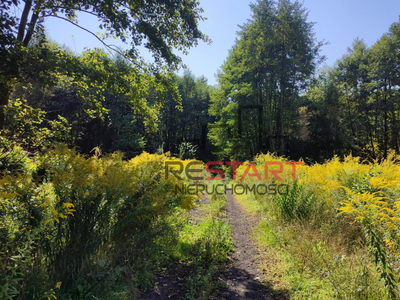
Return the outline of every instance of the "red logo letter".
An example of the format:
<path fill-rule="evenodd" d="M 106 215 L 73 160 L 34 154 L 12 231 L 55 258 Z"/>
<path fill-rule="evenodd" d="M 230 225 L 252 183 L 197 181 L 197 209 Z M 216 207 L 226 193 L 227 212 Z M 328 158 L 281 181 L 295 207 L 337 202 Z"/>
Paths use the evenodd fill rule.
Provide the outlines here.
<path fill-rule="evenodd" d="M 295 180 L 296 178 L 296 165 L 302 165 L 305 163 L 301 162 L 286 162 L 287 165 L 292 165 L 292 180 Z"/>
<path fill-rule="evenodd" d="M 283 163 L 281 162 L 274 161 L 270 162 L 265 162 L 265 180 L 268 180 L 268 172 L 269 172 L 277 179 L 279 180 L 283 180 L 282 179 L 278 174 L 283 172 Z M 280 169 L 278 170 L 271 170 L 269 171 L 268 168 L 269 165 L 276 165 L 280 166 Z"/>
<path fill-rule="evenodd" d="M 232 165 L 233 167 L 233 180 L 236 180 L 236 175 L 237 165 L 243 165 L 243 162 L 231 161 L 226 161 L 225 163 L 228 165 Z"/>
<path fill-rule="evenodd" d="M 259 175 L 258 171 L 256 167 L 253 163 L 254 162 L 250 162 L 244 173 L 240 179 L 240 180 L 244 180 L 245 176 L 248 174 L 248 176 L 252 177 L 256 177 L 260 180 L 262 180 L 260 175 Z M 248 173 L 250 169 L 251 167 L 254 172 L 254 174 L 249 174 Z"/>
<path fill-rule="evenodd" d="M 220 175 L 220 177 L 207 177 L 206 180 L 222 180 L 224 178 L 224 174 L 223 170 L 219 169 L 210 169 L 209 166 L 212 165 L 223 165 L 223 162 L 219 161 L 214 161 L 206 163 L 206 171 L 210 173 L 219 173 Z"/>

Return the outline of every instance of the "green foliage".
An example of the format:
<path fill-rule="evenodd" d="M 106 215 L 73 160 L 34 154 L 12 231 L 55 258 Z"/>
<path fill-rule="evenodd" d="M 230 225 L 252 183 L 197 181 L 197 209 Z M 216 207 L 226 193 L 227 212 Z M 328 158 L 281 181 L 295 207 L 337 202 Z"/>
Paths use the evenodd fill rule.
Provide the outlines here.
<path fill-rule="evenodd" d="M 399 153 L 398 134 L 398 106 L 399 92 L 396 86 L 400 83 L 399 70 L 400 55 L 398 55 L 400 47 L 399 22 L 391 24 L 388 33 L 384 34 L 375 44 L 369 47 L 361 40 L 356 39 L 345 55 L 337 61 L 336 66 L 319 75 L 312 88 L 307 92 L 308 104 L 310 108 L 307 118 L 310 122 L 309 131 L 311 141 L 309 150 L 316 158 L 319 154 L 311 152 L 317 147 L 323 151 L 320 160 L 330 158 L 334 153 L 342 156 L 351 152 L 355 155 L 361 155 L 371 159 L 380 158 L 386 158 L 391 149 Z"/>
<path fill-rule="evenodd" d="M 377 267 L 382 279 L 385 281 L 385 286 L 391 299 L 396 299 L 397 295 L 397 280 L 391 266 L 388 262 L 387 250 L 385 249 L 383 239 L 375 231 L 370 224 L 367 219 L 363 219 L 363 224 L 366 230 L 366 235 L 370 245 L 370 249 L 373 254 L 375 258 L 375 264 Z"/>
<path fill-rule="evenodd" d="M 283 194 L 277 194 L 274 198 L 274 203 L 278 210 L 280 215 L 284 220 L 289 221 L 298 219 L 303 220 L 309 218 L 313 211 L 314 207 L 315 198 L 312 193 L 306 191 L 305 187 L 298 183 L 297 179 L 291 185 L 288 189 L 287 193 Z"/>
<path fill-rule="evenodd" d="M 177 254 L 180 259 L 190 264 L 190 276 L 186 282 L 188 299 L 208 299 L 219 285 L 216 276 L 219 270 L 226 261 L 228 254 L 233 251 L 233 243 L 231 237 L 231 227 L 222 219 L 224 215 L 223 210 L 226 199 L 225 196 L 214 195 L 210 204 L 207 204 L 207 213 L 200 223 L 196 224 L 189 224 L 184 227 L 180 237 Z"/>
<path fill-rule="evenodd" d="M 31 69 L 21 69 L 25 75 L 15 87 L 12 97 L 16 102 L 18 98 L 27 99 L 26 105 L 39 108 L 43 119 L 45 111 L 47 121 L 59 127 L 67 121 L 72 140 L 67 140 L 87 154 L 95 147 L 100 146 L 104 153 L 123 151 L 127 157 L 133 157 L 145 150 L 153 152 L 164 142 L 166 152 L 179 153 L 179 145 L 187 141 L 200 148 L 196 155 L 204 157 L 210 153 L 210 149 L 204 149 L 207 143 L 201 139 L 206 133 L 206 126 L 212 119 L 207 114 L 211 89 L 204 78 L 196 78 L 187 70 L 181 79 L 167 70 L 161 72 L 148 69 L 139 69 L 136 64 L 119 55 L 113 56 L 99 49 L 85 51 L 80 55 L 76 55 L 49 42 L 45 42 L 41 49 L 45 52 L 39 55 L 40 61 L 33 69 L 40 70 L 38 76 L 30 73 Z M 18 125 L 9 117 L 7 123 Z M 60 128 L 59 132 L 63 134 L 67 131 Z M 65 136 L 56 138 L 65 141 Z M 192 157 L 196 154 L 191 150 Z"/>
<path fill-rule="evenodd" d="M 44 53 L 34 69 L 40 73 L 35 76 L 30 69 L 22 69 L 25 77 L 17 84 L 12 99 L 25 98 L 30 106 L 39 108 L 47 113 L 46 118 L 59 127 L 62 118 L 68 121 L 71 134 L 74 138 L 74 144 L 78 146 L 82 152 L 87 153 L 96 146 L 102 146 L 103 151 L 112 152 L 117 150 L 124 151 L 129 158 L 141 153 L 146 146 L 145 135 L 154 134 L 157 128 L 160 110 L 167 96 L 171 96 L 174 102 L 180 103 L 180 96 L 171 73 L 167 71 L 163 72 L 152 72 L 139 69 L 132 63 L 120 56 L 112 56 L 99 49 L 86 51 L 80 55 L 75 55 L 53 44 L 46 42 L 42 47 Z M 151 90 L 154 97 L 148 97 Z M 7 123 L 12 122 L 7 118 Z"/>
<path fill-rule="evenodd" d="M 314 36 L 312 23 L 307 21 L 307 12 L 299 2 L 262 0 L 251 6 L 253 14 L 251 20 L 242 26 L 237 40 L 222 68 L 222 72 L 219 76 L 219 89 L 213 93 L 209 113 L 217 118 L 216 127 L 210 131 L 209 138 L 219 149 L 218 154 L 222 157 L 229 157 L 233 160 L 246 160 L 263 151 L 277 152 L 282 155 L 286 153 L 287 147 L 284 135 L 288 137 L 291 132 L 297 125 L 295 120 L 298 106 L 301 102 L 301 91 L 307 86 L 307 80 L 312 74 L 319 60 L 318 54 L 322 44 L 317 42 Z M 255 104 L 262 108 L 262 113 L 256 110 Z M 240 107 L 248 107 L 243 109 L 242 114 L 238 115 Z M 239 122 L 242 122 L 242 129 L 239 133 Z M 264 121 L 260 120 L 261 115 Z"/>
<path fill-rule="evenodd" d="M 3 151 L 1 151 L 0 162 L 1 162 L 0 169 L 2 172 L 6 171 L 10 173 L 19 172 L 26 173 L 31 169 L 33 165 L 28 157 L 28 153 L 19 146 L 14 146 L 13 148 L 9 140 L 6 140 L 7 144 L 3 146 Z M 11 149 L 8 152 L 7 149 Z M 3 142 L 5 140 L 3 137 Z"/>
<path fill-rule="evenodd" d="M 86 157 L 64 146 L 58 146 L 32 159 L 25 156 L 21 160 L 18 156 L 26 154 L 20 148 L 16 148 L 8 154 L 15 160 L 19 159 L 19 168 L 10 172 L 7 168 L 0 177 L 0 247 L 0 256 L 1 292 L 4 297 L 35 298 L 55 293 L 71 297 L 88 297 L 95 294 L 98 288 L 97 276 L 93 277 L 100 270 L 96 265 L 97 257 L 105 257 L 108 267 L 126 266 L 123 272 L 128 272 L 142 284 L 148 284 L 149 276 L 145 275 L 148 270 L 154 270 L 143 265 L 146 257 L 142 252 L 149 250 L 147 254 L 152 259 L 156 250 L 153 244 L 161 242 L 160 236 L 169 232 L 169 238 L 178 232 L 175 225 L 165 223 L 171 213 L 192 207 L 195 196 L 176 194 L 174 186 L 180 182 L 173 176 L 164 179 L 164 161 L 170 158 L 164 155 L 152 155 L 145 153 L 128 161 L 124 161 L 120 153 L 100 157 L 98 150 L 93 157 Z M 54 287 L 58 282 L 62 282 L 62 290 L 55 292 Z M 161 248 L 167 247 L 164 239 Z"/>
<path fill-rule="evenodd" d="M 52 64 L 53 60 L 47 60 L 50 50 L 46 47 L 42 47 L 45 42 L 42 23 L 45 18 L 51 17 L 58 18 L 70 23 L 95 36 L 104 46 L 130 61 L 138 73 L 156 74 L 157 83 L 165 87 L 172 86 L 162 75 L 166 68 L 176 70 L 181 60 L 172 50 L 177 49 L 184 53 L 200 40 L 208 42 L 209 38 L 198 29 L 198 22 L 203 19 L 201 15 L 202 11 L 196 0 L 184 1 L 180 0 L 145 3 L 136 0 L 107 2 L 99 1 L 71 2 L 60 4 L 56 1 L 33 1 L 24 2 L 21 16 L 16 13 L 22 9 L 18 7 L 18 1 L 6 1 L 1 3 L 1 24 L 0 29 L 2 37 L 0 41 L 1 56 L 0 63 L 0 129 L 4 124 L 3 107 L 8 104 L 8 99 L 17 79 L 24 79 L 32 75 L 60 70 L 64 65 L 66 73 L 80 66 L 75 63 L 68 63 Z M 78 81 L 72 80 L 79 95 L 87 102 L 86 112 L 91 116 L 97 113 L 104 114 L 104 108 L 101 104 L 102 94 L 89 94 L 84 93 L 91 89 L 105 90 L 107 83 L 112 84 L 118 89 L 119 85 L 105 78 L 113 74 L 110 69 L 92 68 L 93 74 L 89 72 L 82 73 Z M 78 25 L 78 12 L 84 12 L 98 17 L 100 29 L 104 31 L 100 36 Z M 123 51 L 104 42 L 108 38 L 118 38 L 127 43 L 127 36 L 130 37 L 131 49 Z M 141 59 L 138 49 L 143 44 L 153 55 L 154 63 L 150 67 Z M 85 61 L 97 64 L 98 55 L 91 56 L 97 52 L 88 50 Z M 58 62 L 67 62 L 65 53 L 57 52 L 62 58 Z M 58 76 L 50 76 L 46 81 L 51 81 Z M 90 80 L 90 86 L 86 81 L 86 74 Z M 97 77 L 98 81 L 93 81 L 93 76 Z M 139 104 L 136 109 L 143 109 Z M 38 38 L 33 39 L 35 33 Z M 118 79 L 125 79 L 124 75 Z M 137 79 L 132 81 L 137 84 Z"/>
<path fill-rule="evenodd" d="M 33 152 L 44 148 L 55 142 L 67 142 L 71 141 L 70 130 L 69 124 L 65 118 L 60 117 L 56 120 L 48 122 L 48 127 L 44 127 L 46 112 L 40 109 L 36 109 L 28 105 L 26 100 L 17 99 L 11 102 L 5 109 L 5 116 L 7 121 L 7 125 L 1 132 L 1 146 L 5 151 L 10 150 L 13 146 L 18 145 L 29 151 Z"/>
<path fill-rule="evenodd" d="M 189 142 L 182 142 L 179 146 L 179 154 L 176 156 L 179 157 L 181 159 L 192 159 L 196 157 L 197 147 Z"/>
<path fill-rule="evenodd" d="M 197 146 L 197 153 L 192 149 L 190 155 L 196 155 L 197 158 L 205 159 L 210 157 L 210 149 L 207 144 L 203 139 L 206 135 L 206 125 L 214 119 L 208 115 L 208 109 L 210 102 L 210 95 L 212 88 L 208 86 L 207 81 L 204 77 L 196 78 L 189 70 L 185 70 L 183 77 L 176 77 L 176 82 L 182 102 L 177 104 L 170 95 L 168 98 L 160 116 L 160 125 L 159 123 L 160 134 L 157 136 L 158 142 L 157 146 L 163 143 L 164 151 L 169 151 L 178 155 L 182 151 L 180 147 L 187 143 Z M 156 151 L 156 146 L 152 148 Z"/>

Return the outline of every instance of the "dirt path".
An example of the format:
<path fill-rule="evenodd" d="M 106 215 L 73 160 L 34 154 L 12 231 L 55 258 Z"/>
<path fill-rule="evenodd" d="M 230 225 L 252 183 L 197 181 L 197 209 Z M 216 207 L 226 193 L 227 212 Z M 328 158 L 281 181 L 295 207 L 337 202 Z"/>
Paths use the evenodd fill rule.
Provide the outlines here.
<path fill-rule="evenodd" d="M 268 288 L 261 283 L 257 273 L 257 256 L 258 254 L 256 246 L 251 238 L 251 231 L 257 226 L 258 222 L 256 218 L 246 213 L 241 204 L 239 204 L 231 193 L 227 192 L 226 196 L 227 200 L 227 219 L 229 219 L 232 230 L 235 250 L 231 257 L 231 263 L 228 269 L 221 277 L 227 285 L 221 290 L 222 299 L 228 300 L 235 299 L 261 299 L 272 300 L 276 299 L 269 292 Z"/>
<path fill-rule="evenodd" d="M 225 270 L 221 270 L 219 278 L 224 284 L 224 287 L 220 289 L 218 295 L 213 300 L 252 299 L 277 300 L 282 298 L 272 295 L 267 287 L 261 283 L 258 274 L 257 266 L 258 262 L 257 258 L 258 254 L 257 248 L 251 237 L 251 233 L 258 223 L 257 218 L 247 214 L 241 204 L 238 203 L 233 195 L 229 191 L 226 195 L 227 200 L 226 205 L 227 220 L 230 220 L 232 231 L 235 251 L 230 258 L 230 262 Z M 169 270 L 164 274 L 159 276 L 155 288 L 150 292 L 145 294 L 141 299 L 145 300 L 166 299 L 185 299 L 184 278 L 188 275 L 189 269 L 177 267 Z M 191 212 L 191 220 L 195 223 L 199 222 L 202 218 L 205 211 L 201 208 L 210 203 L 206 196 L 201 197 L 197 207 Z"/>

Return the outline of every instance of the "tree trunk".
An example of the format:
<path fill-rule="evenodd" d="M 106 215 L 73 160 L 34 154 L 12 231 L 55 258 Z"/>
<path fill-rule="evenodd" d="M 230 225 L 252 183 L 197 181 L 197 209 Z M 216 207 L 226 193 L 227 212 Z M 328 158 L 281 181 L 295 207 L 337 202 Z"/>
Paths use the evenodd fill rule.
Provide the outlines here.
<path fill-rule="evenodd" d="M 32 5 L 32 0 L 26 0 L 23 12 L 21 18 L 18 31 L 17 40 L 21 42 L 23 41 L 25 34 L 25 30 L 29 13 L 31 9 Z"/>
<path fill-rule="evenodd" d="M 392 99 L 392 95 L 391 91 L 392 87 L 390 83 L 389 85 L 389 99 L 391 111 L 392 124 L 391 129 L 392 134 L 391 138 L 391 148 L 395 150 L 396 154 L 400 153 L 399 152 L 398 141 L 398 126 L 396 116 L 396 111 L 395 104 Z"/>
<path fill-rule="evenodd" d="M 387 95 L 387 91 L 386 78 L 385 80 L 385 84 L 384 93 L 385 91 L 384 100 L 384 140 L 384 158 L 387 158 L 388 146 L 388 114 Z"/>
<path fill-rule="evenodd" d="M 282 80 L 281 82 L 281 91 L 279 99 L 279 103 L 278 114 L 279 119 L 278 126 L 278 134 L 280 141 L 280 150 L 279 155 L 283 155 L 284 153 L 284 140 L 283 136 L 284 130 L 283 108 L 284 94 L 284 86 Z"/>

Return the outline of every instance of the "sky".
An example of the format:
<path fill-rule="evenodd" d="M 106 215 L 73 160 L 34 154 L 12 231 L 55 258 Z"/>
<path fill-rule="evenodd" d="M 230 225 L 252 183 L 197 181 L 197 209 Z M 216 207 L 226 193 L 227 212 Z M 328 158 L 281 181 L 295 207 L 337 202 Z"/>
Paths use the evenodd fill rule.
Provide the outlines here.
<path fill-rule="evenodd" d="M 369 47 L 373 45 L 383 34 L 387 32 L 391 24 L 399 21 L 400 11 L 400 0 L 303 0 L 303 6 L 309 10 L 308 21 L 315 22 L 314 31 L 318 41 L 324 41 L 330 43 L 322 48 L 321 54 L 327 57 L 325 64 L 331 66 L 344 54 L 357 37 L 363 39 Z M 200 5 L 204 11 L 203 15 L 207 20 L 199 24 L 200 29 L 212 39 L 212 45 L 201 42 L 197 47 L 190 49 L 188 55 L 182 55 L 183 62 L 196 77 L 205 76 L 211 85 L 217 84 L 216 73 L 227 57 L 229 49 L 233 46 L 239 29 L 238 25 L 244 24 L 251 16 L 250 4 L 256 0 L 200 0 Z M 45 23 L 46 29 L 51 39 L 61 45 L 65 45 L 78 54 L 86 48 L 103 47 L 101 43 L 94 37 L 71 24 L 55 18 L 48 18 Z M 97 18 L 85 15 L 80 15 L 78 24 L 94 32 L 99 31 Z M 116 40 L 109 42 L 119 46 L 124 46 Z M 150 59 L 149 53 L 143 52 L 145 58 Z"/>

